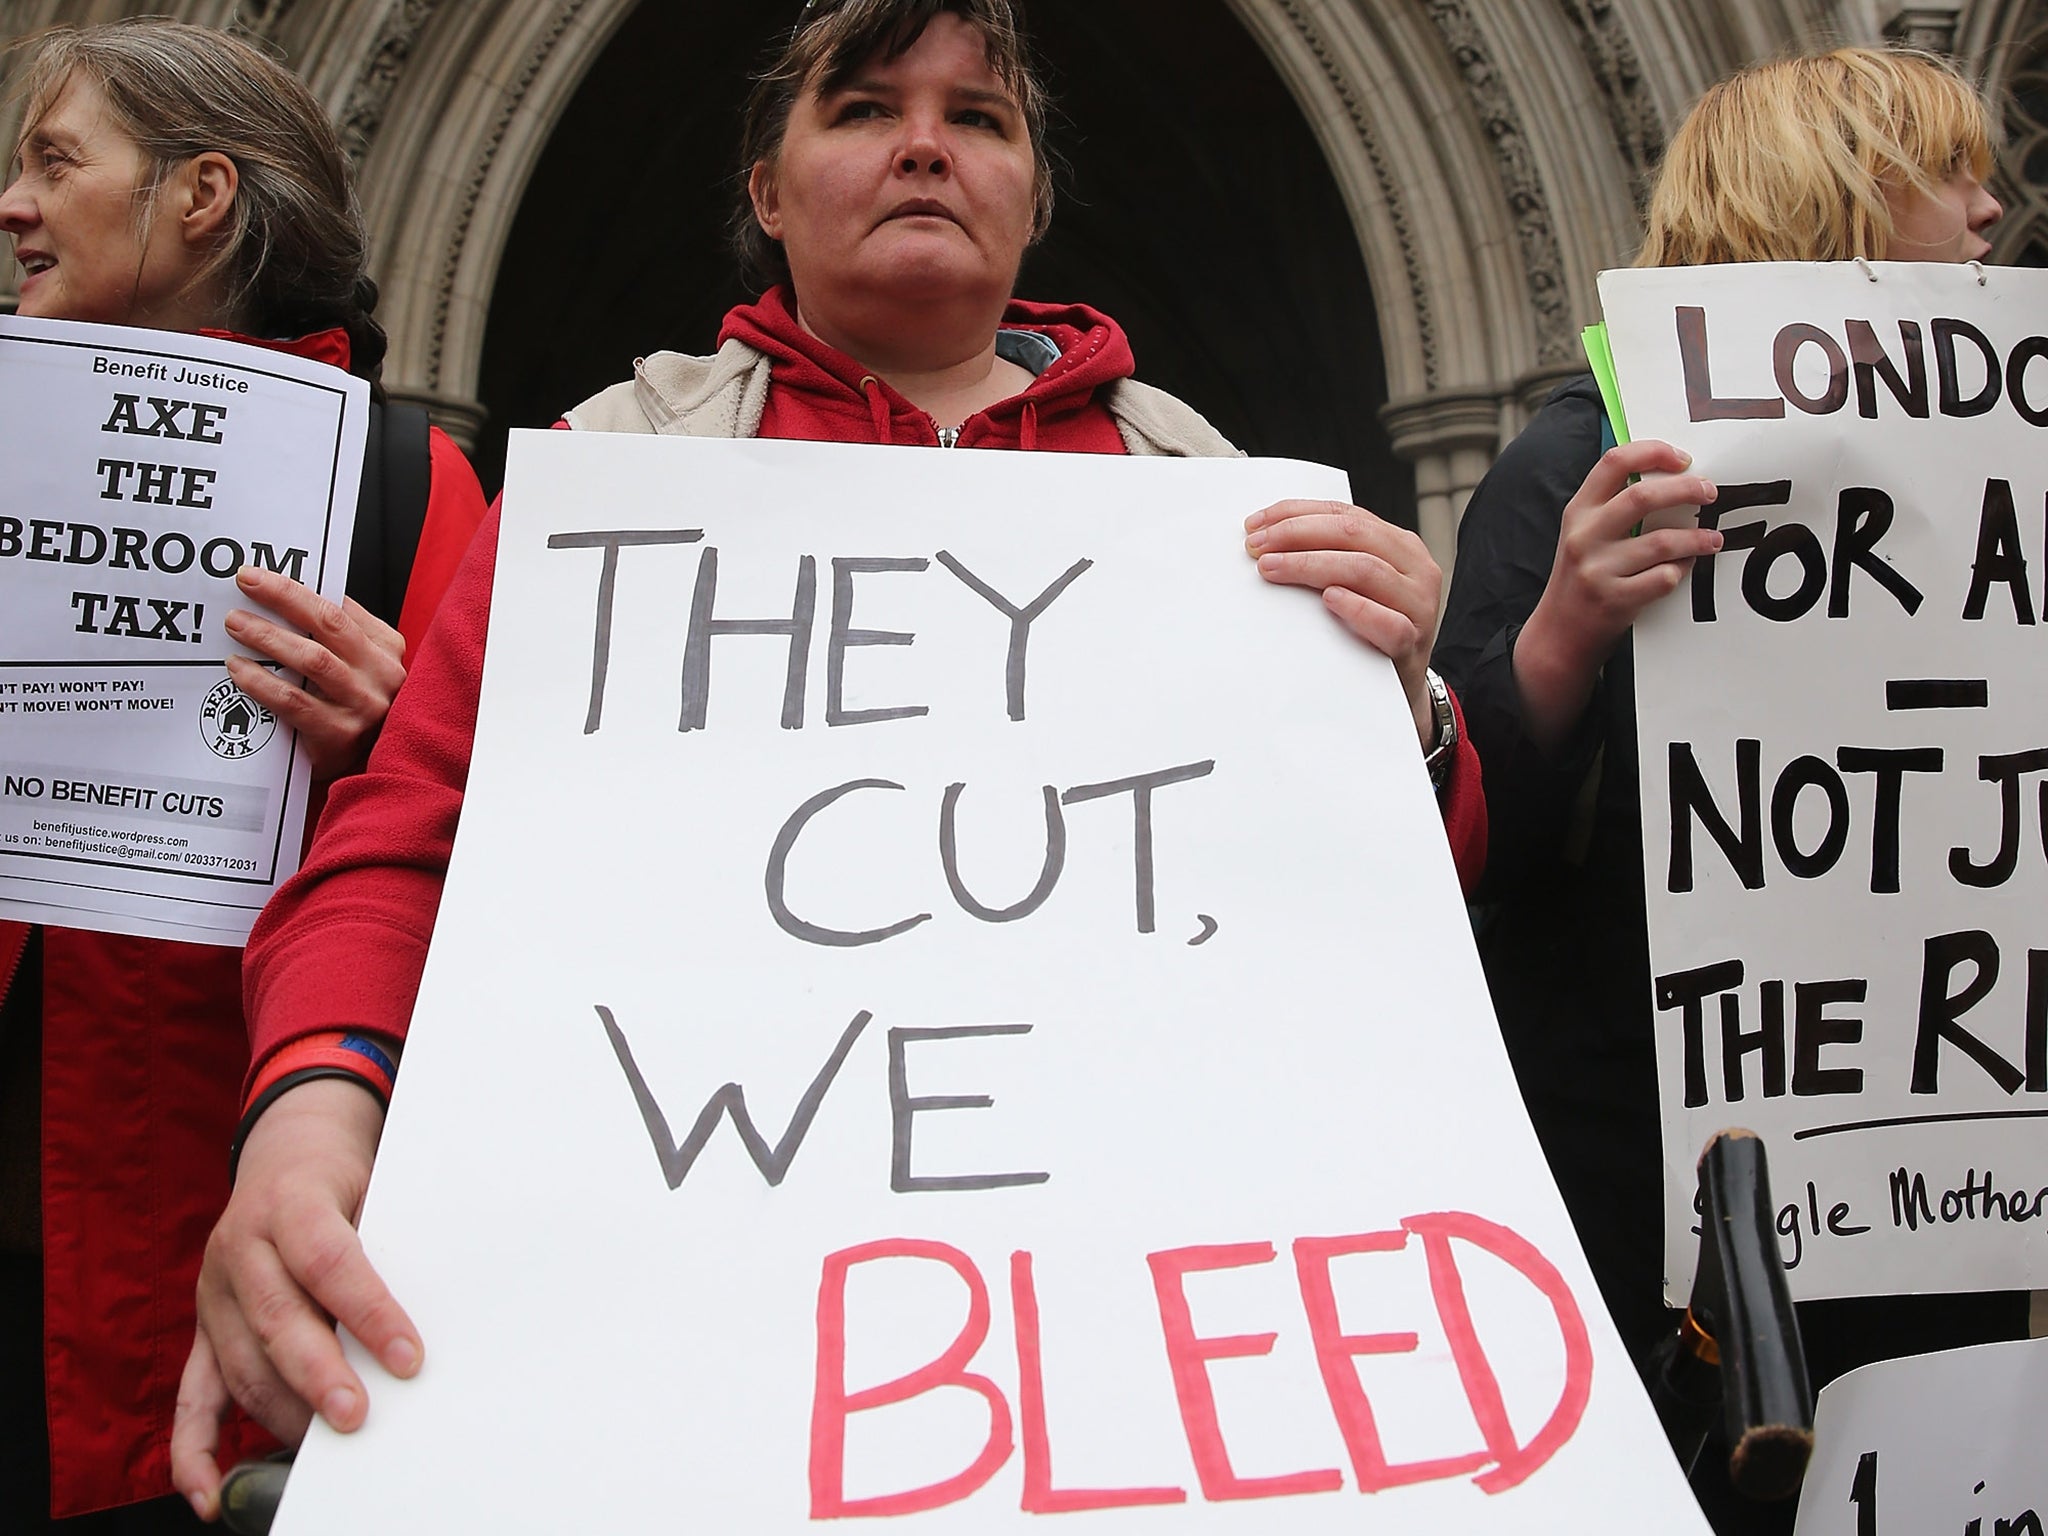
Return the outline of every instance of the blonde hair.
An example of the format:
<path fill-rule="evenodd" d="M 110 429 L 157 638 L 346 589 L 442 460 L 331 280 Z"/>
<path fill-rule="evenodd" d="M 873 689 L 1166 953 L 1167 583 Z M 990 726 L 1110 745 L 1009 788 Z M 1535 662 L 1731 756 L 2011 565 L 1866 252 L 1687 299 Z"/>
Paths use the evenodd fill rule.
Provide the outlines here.
<path fill-rule="evenodd" d="M 1983 180 L 1991 172 L 1996 134 L 1992 112 L 1981 94 L 1950 65 L 1933 55 L 1910 50 L 1851 47 L 1758 65 L 1722 81 L 1703 96 L 1672 140 L 1649 202 L 1647 239 L 1635 264 L 1645 267 L 1746 261 L 1884 259 L 1895 230 L 1888 195 L 1910 190 L 1932 193 L 1960 168 Z"/>
<path fill-rule="evenodd" d="M 85 27 L 58 27 L 30 36 L 6 49 L 23 63 L 13 87 L 26 101 L 25 137 L 76 78 L 92 85 L 151 165 L 138 196 L 138 225 L 146 231 L 158 191 L 175 168 L 202 152 L 224 153 L 237 167 L 237 189 L 228 225 L 195 282 L 220 279 L 235 326 L 269 336 L 289 336 L 338 325 L 350 332 L 353 371 L 375 382 L 388 343 L 372 317 L 378 291 L 366 273 L 369 243 L 348 164 L 330 118 L 300 79 L 267 54 L 224 32 L 152 16 Z"/>

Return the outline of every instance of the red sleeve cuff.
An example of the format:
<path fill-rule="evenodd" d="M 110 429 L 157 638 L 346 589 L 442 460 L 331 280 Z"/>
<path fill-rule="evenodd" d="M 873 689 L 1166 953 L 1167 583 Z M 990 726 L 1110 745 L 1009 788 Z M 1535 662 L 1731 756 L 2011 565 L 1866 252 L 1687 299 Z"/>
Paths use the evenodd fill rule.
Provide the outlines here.
<path fill-rule="evenodd" d="M 1485 869 L 1488 834 L 1487 809 L 1483 790 L 1480 759 L 1466 728 L 1462 708 L 1453 690 L 1450 701 L 1457 718 L 1459 736 L 1449 774 L 1438 793 L 1440 811 L 1463 893 L 1469 898 L 1476 891 Z"/>
<path fill-rule="evenodd" d="M 342 1073 L 359 1079 L 381 1099 L 388 1100 L 395 1078 L 397 1047 L 393 1042 L 356 1032 L 334 1030 L 316 1033 L 292 1040 L 271 1053 L 251 1079 L 243 1103 L 245 1115 L 275 1089 L 283 1079 L 316 1070 Z"/>

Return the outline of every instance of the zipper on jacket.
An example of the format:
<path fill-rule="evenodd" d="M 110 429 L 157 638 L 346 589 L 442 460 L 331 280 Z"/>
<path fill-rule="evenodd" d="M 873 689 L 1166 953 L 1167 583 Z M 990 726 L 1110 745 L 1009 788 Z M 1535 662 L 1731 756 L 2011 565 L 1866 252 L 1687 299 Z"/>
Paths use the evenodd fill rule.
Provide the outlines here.
<path fill-rule="evenodd" d="M 961 434 L 962 427 L 958 426 L 944 427 L 936 427 L 938 445 L 942 448 L 951 449 L 956 447 Z"/>
<path fill-rule="evenodd" d="M 0 978 L 0 1002 L 4 1002 L 25 963 L 29 947 L 35 941 L 37 925 L 32 924 L 19 952 L 12 964 L 5 972 L 4 978 Z"/>

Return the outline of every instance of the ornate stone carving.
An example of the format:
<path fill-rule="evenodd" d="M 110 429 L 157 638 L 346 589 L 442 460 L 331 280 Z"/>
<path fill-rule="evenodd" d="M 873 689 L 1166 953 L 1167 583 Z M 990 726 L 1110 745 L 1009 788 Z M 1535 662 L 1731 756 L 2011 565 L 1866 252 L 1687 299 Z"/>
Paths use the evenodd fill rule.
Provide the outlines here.
<path fill-rule="evenodd" d="M 2006 136 L 1993 186 L 2007 212 L 1992 234 L 1994 262 L 2048 265 L 2048 5 L 2043 5 L 2033 31 L 2018 47 L 2002 92 L 2006 99 Z"/>
<path fill-rule="evenodd" d="M 1412 460 L 1430 452 L 1445 453 L 1477 447 L 1491 454 L 1500 442 L 1501 401 L 1497 393 L 1488 389 L 1454 389 L 1387 403 L 1379 412 L 1397 453 Z"/>
<path fill-rule="evenodd" d="M 399 0 L 385 14 L 374 41 L 348 97 L 339 122 L 345 151 L 360 165 L 387 112 L 392 95 L 422 32 L 438 7 L 440 0 Z M 292 0 L 277 0 L 281 6 Z"/>
<path fill-rule="evenodd" d="M 236 10 L 231 26 L 234 30 L 262 39 L 273 39 L 288 14 L 295 6 L 297 0 L 243 0 Z"/>
<path fill-rule="evenodd" d="M 1398 242 L 1423 357 L 1424 377 L 1429 388 L 1436 388 L 1441 376 L 1437 327 L 1422 255 L 1398 180 L 1386 159 L 1373 124 L 1347 75 L 1299 0 L 1278 0 L 1278 8 L 1314 57 L 1341 104 L 1371 166 Z"/>
<path fill-rule="evenodd" d="M 460 194 L 459 209 L 436 282 L 430 351 L 427 361 L 427 383 L 429 391 L 439 391 L 448 318 L 466 244 L 481 195 L 502 144 L 530 89 L 589 0 L 559 0 L 550 24 L 529 49 L 516 75 L 506 84 L 488 134 L 478 148 Z M 409 6 L 420 0 L 405 0 Z"/>
<path fill-rule="evenodd" d="M 1486 38 L 1462 0 L 1426 0 L 1426 9 L 1445 40 L 1494 151 L 1496 164 L 1512 215 L 1534 315 L 1539 359 L 1543 363 L 1560 363 L 1573 355 L 1578 344 L 1572 325 L 1563 272 L 1563 259 L 1537 160 L 1513 98 L 1489 54 Z"/>
<path fill-rule="evenodd" d="M 391 385 L 386 388 L 389 398 L 400 403 L 419 405 L 427 410 L 434 425 L 439 426 L 466 452 L 474 451 L 490 414 L 480 403 L 465 396 L 455 396 Z"/>
<path fill-rule="evenodd" d="M 1954 51 L 1961 6 L 1958 0 L 1931 0 L 1931 3 L 1891 5 L 1884 23 L 1885 35 L 1912 47 L 1943 54 Z"/>
<path fill-rule="evenodd" d="M 1617 146 L 1635 174 L 1638 201 L 1645 194 L 1649 177 L 1664 150 L 1664 125 L 1646 81 L 1644 67 L 1627 26 L 1616 13 L 1614 0 L 1558 0 L 1558 5 L 1579 34 L 1581 50 L 1604 95 Z"/>

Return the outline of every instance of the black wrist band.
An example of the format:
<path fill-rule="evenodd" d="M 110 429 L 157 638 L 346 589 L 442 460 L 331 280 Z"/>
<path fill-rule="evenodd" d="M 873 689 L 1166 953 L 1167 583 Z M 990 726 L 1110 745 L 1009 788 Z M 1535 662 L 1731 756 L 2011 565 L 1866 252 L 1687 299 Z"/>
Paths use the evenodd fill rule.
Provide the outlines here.
<path fill-rule="evenodd" d="M 270 1085 L 250 1104 L 238 1123 L 229 1151 L 229 1170 L 231 1186 L 235 1178 L 243 1146 L 261 1115 L 284 1093 L 308 1082 L 325 1079 L 340 1079 L 355 1083 L 377 1100 L 380 1107 L 388 1109 L 388 1098 L 368 1076 L 334 1064 L 309 1067 L 286 1075 Z"/>

